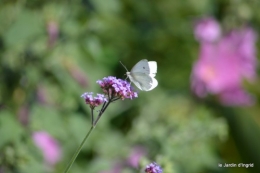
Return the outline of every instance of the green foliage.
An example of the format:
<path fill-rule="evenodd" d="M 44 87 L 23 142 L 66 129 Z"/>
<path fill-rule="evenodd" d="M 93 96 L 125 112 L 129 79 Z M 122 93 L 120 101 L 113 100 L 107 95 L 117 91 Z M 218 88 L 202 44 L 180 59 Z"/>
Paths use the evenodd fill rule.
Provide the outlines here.
<path fill-rule="evenodd" d="M 9 143 L 16 142 L 20 137 L 23 133 L 23 130 L 21 126 L 14 118 L 10 112 L 5 112 L 7 111 L 1 113 L 1 115 L 0 120 L 1 124 L 0 128 L 1 127 L 0 133 L 1 137 L 0 148 L 1 148 L 8 144 Z M 12 131 L 9 130 L 12 129 Z"/>
<path fill-rule="evenodd" d="M 198 1 L 146 0 L 141 1 L 123 0 L 108 0 L 42 1 L 38 0 L 30 1 L 13 1 L 0 1 L 0 171 L 21 173 L 62 172 L 91 126 L 90 119 L 90 109 L 80 97 L 83 92 L 102 92 L 96 83 L 97 80 L 107 76 L 115 75 L 119 78 L 124 78 L 125 70 L 118 62 L 123 62 L 129 70 L 138 61 L 142 59 L 155 60 L 158 64 L 158 72 L 157 77 L 159 84 L 155 90 L 148 92 L 139 92 L 138 98 L 134 100 L 117 101 L 109 106 L 80 153 L 70 172 L 77 173 L 85 172 L 96 173 L 106 170 L 111 170 L 117 163 L 123 163 L 122 173 L 129 173 L 140 172 L 150 161 L 157 161 L 163 168 L 165 173 L 216 172 L 225 172 L 226 170 L 217 167 L 217 163 L 234 162 L 222 156 L 222 145 L 228 137 L 228 128 L 233 127 L 242 131 L 246 128 L 246 133 L 250 133 L 249 126 L 231 126 L 233 122 L 228 119 L 229 112 L 221 111 L 223 107 L 216 108 L 217 102 L 200 102 L 194 99 L 190 93 L 190 76 L 192 65 L 198 54 L 198 46 L 193 37 L 193 23 L 196 18 L 207 15 L 212 15 L 218 18 L 226 29 L 240 26 L 249 20 L 258 30 L 260 25 L 260 13 L 258 9 L 259 2 L 253 0 L 245 1 L 226 1 L 222 0 L 212 1 L 202 0 Z M 33 144 L 32 133 L 40 130 L 46 131 L 58 141 L 62 149 L 62 160 L 51 169 L 45 167 L 42 152 Z M 243 123 L 243 115 L 248 117 L 250 126 L 259 133 L 259 104 L 260 92 L 254 92 L 258 102 L 253 108 L 236 108 L 233 115 L 239 115 Z M 143 146 L 147 153 L 141 158 L 139 168 L 133 168 L 125 163 L 135 146 Z M 247 161 L 252 162 L 260 159 L 259 148 L 251 157 L 247 156 Z M 252 138 L 245 138 L 250 143 L 259 144 Z M 257 87 L 252 86 L 252 91 L 258 91 Z M 229 110 L 233 108 L 224 108 Z"/>

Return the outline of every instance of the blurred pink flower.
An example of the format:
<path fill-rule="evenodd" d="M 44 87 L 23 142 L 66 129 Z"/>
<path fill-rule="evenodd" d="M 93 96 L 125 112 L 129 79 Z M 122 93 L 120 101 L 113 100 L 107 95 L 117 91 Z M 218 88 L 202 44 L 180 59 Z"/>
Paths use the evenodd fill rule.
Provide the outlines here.
<path fill-rule="evenodd" d="M 127 162 L 131 167 L 138 168 L 140 160 L 145 154 L 146 156 L 146 152 L 145 148 L 144 148 L 140 146 L 135 146 L 137 147 L 134 147 L 128 159 L 127 158 Z"/>
<path fill-rule="evenodd" d="M 250 28 L 244 28 L 241 30 L 234 30 L 227 35 L 219 39 L 218 42 L 201 42 L 200 54 L 198 61 L 194 64 L 193 68 L 192 77 L 192 88 L 195 93 L 200 97 L 205 97 L 208 93 L 215 94 L 219 96 L 221 102 L 225 105 L 249 105 L 253 104 L 253 98 L 247 93 L 243 90 L 242 85 L 243 80 L 246 79 L 250 81 L 254 81 L 256 74 L 256 62 L 255 49 L 256 35 L 254 31 Z"/>
<path fill-rule="evenodd" d="M 46 132 L 44 131 L 37 131 L 39 132 L 34 132 L 32 136 L 33 140 L 35 144 L 42 152 L 43 153 L 44 159 L 47 165 L 52 166 L 56 164 L 56 163 L 60 161 L 61 157 L 61 150 L 60 146 L 57 141 Z"/>
<path fill-rule="evenodd" d="M 251 96 L 242 89 L 240 88 L 232 88 L 232 89 L 221 92 L 219 96 L 220 100 L 222 104 L 230 106 L 237 105 L 250 105 L 254 104 L 254 101 Z"/>
<path fill-rule="evenodd" d="M 202 19 L 197 22 L 195 26 L 195 36 L 198 41 L 207 41 L 211 42 L 216 41 L 220 38 L 221 34 L 221 28 L 219 24 L 214 18 L 208 17 L 203 19 Z"/>

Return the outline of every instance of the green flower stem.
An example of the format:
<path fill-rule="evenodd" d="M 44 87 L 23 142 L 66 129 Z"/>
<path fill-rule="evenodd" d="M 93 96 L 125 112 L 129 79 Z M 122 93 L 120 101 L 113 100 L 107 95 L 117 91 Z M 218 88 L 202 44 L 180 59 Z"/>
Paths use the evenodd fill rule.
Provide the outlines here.
<path fill-rule="evenodd" d="M 66 171 L 65 169 L 64 173 L 67 173 L 70 169 L 72 165 L 76 159 L 82 148 L 85 142 L 88 138 L 92 131 L 95 127 L 96 126 L 91 126 L 90 130 L 89 131 L 83 140 L 78 148 L 74 154 L 67 167 L 66 166 Z"/>
<path fill-rule="evenodd" d="M 88 138 L 92 131 L 94 129 L 102 115 L 107 108 L 111 102 L 111 100 L 107 101 L 109 102 L 104 102 L 104 103 L 101 110 L 100 111 L 98 116 L 96 120 L 94 121 L 93 109 L 91 107 L 91 117 L 92 125 L 89 131 L 85 137 L 76 151 L 73 156 L 65 170 L 64 173 L 68 173 L 68 172 L 70 169 L 72 165 L 76 159 L 82 148 L 85 142 Z"/>
<path fill-rule="evenodd" d="M 111 102 L 110 101 L 106 103 L 105 103 L 100 111 L 100 112 L 95 122 L 94 123 L 94 128 L 97 124 L 97 123 L 101 117 L 104 112 Z"/>
<path fill-rule="evenodd" d="M 91 117 L 92 127 L 94 124 L 94 115 L 93 110 L 95 109 L 91 108 Z"/>

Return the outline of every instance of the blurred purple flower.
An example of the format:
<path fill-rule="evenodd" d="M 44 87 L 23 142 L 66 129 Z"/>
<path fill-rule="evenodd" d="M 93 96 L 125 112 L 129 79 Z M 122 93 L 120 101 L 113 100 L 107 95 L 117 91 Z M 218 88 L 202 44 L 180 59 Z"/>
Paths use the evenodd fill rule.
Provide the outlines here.
<path fill-rule="evenodd" d="M 30 114 L 29 109 L 30 108 L 26 105 L 24 105 L 20 107 L 18 113 L 18 118 L 21 124 L 25 126 L 27 126 L 29 123 L 29 112 Z"/>
<path fill-rule="evenodd" d="M 145 148 L 144 148 L 140 146 L 135 146 L 137 147 L 134 147 L 128 159 L 127 158 L 127 162 L 131 167 L 138 168 L 140 160 L 145 154 L 146 156 L 146 152 Z"/>
<path fill-rule="evenodd" d="M 93 97 L 93 93 L 91 91 L 90 93 L 86 92 L 87 93 L 82 94 L 81 98 L 82 96 L 85 100 L 86 104 L 89 104 L 92 109 L 95 107 L 99 106 L 99 105 L 103 104 L 103 103 L 108 101 L 106 97 L 102 94 L 97 94 L 97 96 L 95 97 Z"/>
<path fill-rule="evenodd" d="M 195 26 L 195 36 L 198 41 L 202 41 L 211 42 L 217 41 L 220 38 L 221 34 L 221 29 L 219 24 L 214 18 L 208 17 L 209 18 L 205 18 L 198 21 Z"/>
<path fill-rule="evenodd" d="M 87 87 L 88 83 L 86 75 L 78 68 L 73 68 L 72 66 L 69 70 L 69 71 L 71 75 L 80 85 L 80 86 L 85 87 Z"/>
<path fill-rule="evenodd" d="M 60 161 L 61 157 L 61 150 L 60 146 L 57 141 L 46 132 L 44 131 L 38 131 L 33 133 L 32 137 L 35 144 L 42 152 L 44 157 L 44 159 L 47 165 L 52 166 L 56 164 L 56 163 Z"/>
<path fill-rule="evenodd" d="M 37 101 L 42 104 L 44 104 L 48 103 L 48 92 L 47 92 L 45 87 L 41 86 L 38 86 L 37 89 Z"/>
<path fill-rule="evenodd" d="M 161 167 L 155 162 L 152 163 L 146 166 L 145 172 L 148 173 L 162 173 L 163 171 Z"/>
<path fill-rule="evenodd" d="M 244 78 L 252 82 L 256 76 L 256 62 L 255 49 L 256 35 L 251 28 L 244 28 L 241 30 L 234 30 L 227 35 L 223 37 L 217 42 L 201 42 L 201 48 L 199 57 L 198 61 L 194 64 L 193 68 L 192 77 L 192 88 L 195 93 L 200 97 L 205 97 L 209 93 L 218 95 L 220 97 L 220 101 L 225 105 L 249 105 L 253 104 L 253 98 L 247 93 L 243 90 L 242 85 Z"/>
<path fill-rule="evenodd" d="M 84 86 L 84 88 L 88 86 L 88 81 L 87 77 L 81 68 L 68 59 L 68 60 L 63 61 L 64 65 L 73 79 L 83 88 Z"/>
<path fill-rule="evenodd" d="M 5 173 L 4 168 L 2 167 L 0 167 L 0 173 Z"/>
<path fill-rule="evenodd" d="M 58 37 L 59 33 L 59 28 L 57 22 L 53 21 L 49 21 L 47 24 L 48 40 L 48 45 L 49 47 L 53 47 Z"/>
<path fill-rule="evenodd" d="M 107 76 L 109 77 L 104 77 L 103 80 L 98 80 L 97 82 L 103 90 L 104 93 L 107 94 L 109 99 L 115 100 L 120 99 L 124 100 L 126 98 L 132 99 L 137 97 L 138 96 L 137 93 L 132 90 L 131 86 L 128 82 L 121 79 L 116 79 L 118 78 L 111 76 Z"/>

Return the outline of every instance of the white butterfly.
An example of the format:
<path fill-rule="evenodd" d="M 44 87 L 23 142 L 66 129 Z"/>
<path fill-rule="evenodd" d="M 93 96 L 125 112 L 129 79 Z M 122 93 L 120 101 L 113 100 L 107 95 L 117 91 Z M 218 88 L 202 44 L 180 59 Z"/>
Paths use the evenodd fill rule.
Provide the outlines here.
<path fill-rule="evenodd" d="M 140 61 L 131 69 L 130 73 L 129 71 L 126 73 L 130 80 L 141 90 L 145 91 L 149 91 L 153 89 L 158 85 L 158 81 L 154 78 L 157 72 L 157 63 L 154 61 L 149 61 L 145 59 L 144 59 Z"/>

